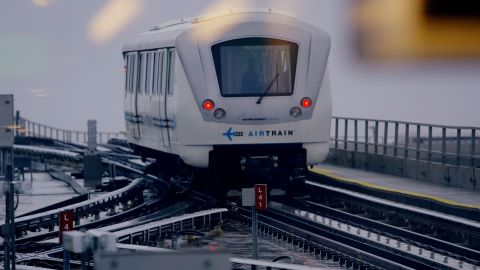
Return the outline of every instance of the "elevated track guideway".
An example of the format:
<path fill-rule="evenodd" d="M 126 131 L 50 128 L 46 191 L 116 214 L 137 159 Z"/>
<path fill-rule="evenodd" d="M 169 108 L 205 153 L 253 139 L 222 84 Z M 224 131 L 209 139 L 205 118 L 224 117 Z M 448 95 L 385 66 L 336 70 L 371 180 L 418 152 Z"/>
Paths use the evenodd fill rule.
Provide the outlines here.
<path fill-rule="evenodd" d="M 328 185 L 316 174 L 312 174 L 311 181 L 306 182 L 306 191 L 310 195 L 308 200 L 272 200 L 268 211 L 260 216 L 259 230 L 267 238 L 277 238 L 297 246 L 322 258 L 337 261 L 339 265 L 356 269 L 480 269 L 480 225 L 475 221 L 368 196 Z M 416 178 L 477 191 L 477 178 L 480 173 L 480 150 L 479 127 L 454 127 L 381 120 L 334 117 L 332 121 L 334 128 L 329 160 L 334 164 Z M 106 212 L 130 201 L 140 202 L 146 185 L 160 197 L 149 202 L 139 203 L 124 211 L 107 216 L 99 220 L 76 225 L 86 229 L 102 226 L 103 230 L 113 232 L 118 242 L 123 244 L 152 245 L 181 231 L 211 226 L 230 218 L 249 221 L 251 214 L 245 209 L 230 205 L 231 212 L 221 206 L 211 208 L 212 203 L 201 204 L 204 208 L 192 213 L 194 207 L 188 203 L 174 211 L 160 206 L 170 190 L 170 184 L 154 176 L 143 173 L 147 164 L 122 146 L 104 145 L 100 152 L 104 166 L 114 166 L 137 178 L 125 187 L 95 198 L 86 199 L 18 217 L 16 223 L 17 241 L 20 249 L 42 239 L 54 237 L 60 211 L 71 209 L 78 218 L 98 215 L 101 211 Z M 30 126 L 30 130 L 17 129 L 17 137 L 47 140 L 51 146 L 25 145 L 16 144 L 14 148 L 15 153 L 43 160 L 52 160 L 57 162 L 80 163 L 85 146 L 81 140 L 83 133 L 60 131 L 19 118 L 20 125 Z M 60 265 L 61 261 L 55 257 L 63 250 L 56 248 L 32 255 L 22 255 L 19 262 L 48 261 Z M 106 133 L 100 137 L 121 139 L 123 134 Z M 48 229 L 48 233 L 30 234 L 41 228 Z M 173 205 L 181 202 L 171 198 L 167 203 Z M 255 263 L 236 259 L 236 263 Z M 135 212 L 143 213 L 143 217 L 136 216 Z"/>

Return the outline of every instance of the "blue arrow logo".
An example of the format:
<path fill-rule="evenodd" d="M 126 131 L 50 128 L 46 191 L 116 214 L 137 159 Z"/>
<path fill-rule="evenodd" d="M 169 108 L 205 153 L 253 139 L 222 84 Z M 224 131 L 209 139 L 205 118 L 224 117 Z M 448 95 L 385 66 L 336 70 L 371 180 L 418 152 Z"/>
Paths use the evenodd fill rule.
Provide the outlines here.
<path fill-rule="evenodd" d="M 231 126 L 226 132 L 221 135 L 228 137 L 227 138 L 230 140 L 228 141 L 232 141 L 232 137 L 236 134 L 235 133 L 232 129 Z"/>

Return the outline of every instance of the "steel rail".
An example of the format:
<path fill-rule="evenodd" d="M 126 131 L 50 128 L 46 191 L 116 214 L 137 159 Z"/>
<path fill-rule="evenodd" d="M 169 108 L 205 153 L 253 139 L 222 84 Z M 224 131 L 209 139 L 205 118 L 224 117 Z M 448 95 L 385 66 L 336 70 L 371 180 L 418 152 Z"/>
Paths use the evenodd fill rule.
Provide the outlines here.
<path fill-rule="evenodd" d="M 433 257 L 438 258 L 437 254 L 443 257 L 445 265 L 453 260 L 460 264 L 467 263 L 473 265 L 479 266 L 480 262 L 476 260 L 480 254 L 478 251 L 444 241 L 400 228 L 374 220 L 348 213 L 313 202 L 307 201 L 305 202 L 293 202 L 288 205 L 295 205 L 302 209 L 306 209 L 303 215 L 312 220 L 326 224 L 328 218 L 328 223 L 333 229 L 332 221 L 333 219 L 339 228 L 347 227 L 349 232 L 355 230 L 360 236 L 360 231 L 366 231 L 373 234 L 372 239 L 375 235 L 377 240 L 371 240 L 380 245 L 387 245 L 391 241 L 396 241 L 399 252 L 403 252 L 412 253 L 412 246 L 416 249 L 434 253 Z M 406 249 L 400 247 L 405 245 L 409 245 Z"/>
<path fill-rule="evenodd" d="M 352 247 L 383 259 L 386 260 L 382 262 L 377 260 L 376 264 L 380 264 L 380 266 L 391 269 L 391 265 L 387 267 L 386 263 L 392 263 L 416 269 L 439 269 L 441 265 L 426 261 L 419 258 L 405 256 L 405 254 L 398 254 L 396 250 L 371 244 L 358 237 L 338 231 L 329 230 L 327 227 L 318 226 L 318 224 L 306 219 L 299 218 L 299 216 L 290 214 L 279 210 L 270 208 L 270 210 L 263 215 L 271 221 L 279 221 L 288 226 L 287 229 L 293 231 L 301 229 L 313 234 L 319 236 L 329 239 L 334 246 L 339 246 L 339 243 L 349 247 Z M 446 267 L 442 269 L 454 269 Z"/>
<path fill-rule="evenodd" d="M 42 213 L 37 213 L 32 215 L 19 217 L 16 221 L 16 230 L 28 230 L 28 228 L 45 226 L 47 224 L 56 225 L 59 221 L 59 212 L 66 210 L 73 210 L 76 216 L 84 216 L 94 211 L 108 207 L 108 205 L 115 205 L 122 201 L 128 200 L 133 196 L 137 196 L 139 191 L 143 189 L 143 179 L 135 179 L 127 186 L 120 189 L 88 200 L 64 207 L 47 211 Z"/>
<path fill-rule="evenodd" d="M 307 221 L 302 220 L 298 217 L 288 217 L 284 215 L 273 212 L 272 207 L 258 216 L 260 229 L 276 235 L 279 239 L 285 240 L 293 244 L 297 243 L 298 247 L 303 247 L 304 250 L 320 254 L 322 258 L 330 258 L 339 262 L 340 266 L 353 267 L 363 266 L 359 269 L 413 269 L 411 268 L 376 255 L 371 252 L 370 248 L 358 241 L 346 238 L 326 232 L 317 226 L 313 226 Z M 242 219 L 251 221 L 251 211 L 244 208 L 238 208 L 237 213 Z M 425 268 L 418 267 L 415 269 L 436 269 L 427 267 Z"/>
<path fill-rule="evenodd" d="M 315 197 L 315 194 L 327 194 L 330 196 L 338 198 L 345 201 L 351 201 L 362 206 L 379 209 L 386 213 L 394 213 L 398 216 L 404 216 L 411 220 L 413 219 L 426 222 L 431 225 L 432 223 L 447 229 L 453 229 L 459 232 L 468 234 L 480 239 L 480 223 L 478 222 L 459 217 L 425 209 L 400 203 L 398 203 L 364 194 L 326 185 L 311 181 L 307 181 L 308 189 L 311 195 Z"/>
<path fill-rule="evenodd" d="M 86 223 L 80 225 L 74 226 L 75 230 L 90 229 L 101 227 L 112 224 L 115 224 L 129 218 L 134 217 L 155 209 L 167 202 L 161 199 L 157 199 L 152 201 L 142 203 L 129 209 L 104 218 Z M 27 246 L 33 243 L 40 241 L 57 237 L 59 233 L 57 229 L 53 231 L 35 235 L 22 237 L 16 239 L 16 244 L 18 249 L 22 249 L 21 246 Z"/>
<path fill-rule="evenodd" d="M 420 222 L 429 226 L 433 226 L 450 231 L 468 235 L 480 240 L 480 223 L 456 217 L 441 214 L 437 212 L 397 203 L 354 192 L 343 190 L 339 188 L 331 187 L 317 183 L 307 181 L 308 189 L 312 197 L 312 202 L 306 202 L 307 205 L 315 205 L 318 209 L 316 213 L 333 216 L 333 218 L 340 219 L 347 224 L 357 224 L 364 225 L 380 235 L 390 235 L 387 237 L 401 238 L 407 242 L 415 243 L 426 250 L 442 254 L 447 257 L 454 258 L 480 267 L 480 252 L 474 249 L 459 245 L 450 241 L 433 237 L 407 230 L 398 228 L 385 223 L 369 219 L 352 214 L 323 205 L 316 197 L 326 193 L 328 197 L 338 197 L 338 200 L 345 202 L 358 208 L 369 209 L 374 209 L 377 211 L 381 211 L 387 215 L 394 213 L 396 217 L 409 220 L 409 222 Z"/>
<path fill-rule="evenodd" d="M 209 218 L 209 225 L 211 225 L 214 220 L 222 220 L 222 214 L 229 210 L 225 208 L 217 208 L 213 209 L 210 209 L 168 218 L 156 221 L 152 221 L 145 223 L 140 223 L 135 226 L 127 226 L 127 228 L 118 230 L 105 228 L 99 228 L 100 230 L 113 231 L 117 238 L 117 243 L 125 243 L 125 241 L 129 241 L 131 245 L 135 236 L 142 237 L 143 241 L 148 241 L 150 237 L 155 237 L 157 240 L 162 233 L 175 231 L 176 223 L 180 230 L 190 227 L 190 228 L 194 227 L 195 219 L 201 219 L 202 217 L 205 223 L 207 215 Z M 52 255 L 59 254 L 63 251 L 63 248 L 58 248 L 56 247 L 50 250 L 25 256 L 19 259 L 18 262 L 24 262 L 36 259 L 40 259 L 51 258 Z M 213 219 L 215 215 L 218 215 L 217 219 Z"/>

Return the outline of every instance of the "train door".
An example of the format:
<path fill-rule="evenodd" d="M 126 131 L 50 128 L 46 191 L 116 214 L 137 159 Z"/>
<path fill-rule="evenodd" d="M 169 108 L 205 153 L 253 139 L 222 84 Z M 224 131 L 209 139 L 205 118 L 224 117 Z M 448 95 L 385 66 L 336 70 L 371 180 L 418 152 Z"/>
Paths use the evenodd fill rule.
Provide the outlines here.
<path fill-rule="evenodd" d="M 166 123 L 168 140 L 169 146 L 171 143 L 176 141 L 176 134 L 175 130 L 176 126 L 175 118 L 173 97 L 174 93 L 175 77 L 175 51 L 172 47 L 166 51 L 167 56 L 166 59 L 167 64 L 166 73 L 166 80 L 165 103 L 165 107 Z"/>
<path fill-rule="evenodd" d="M 167 110 L 166 106 L 168 93 L 167 88 L 168 84 L 167 83 L 167 69 L 168 71 L 167 50 L 165 49 L 159 50 L 160 56 L 159 60 L 162 66 L 160 80 L 160 87 L 159 102 L 160 104 L 159 109 L 160 121 L 160 125 L 162 136 L 162 145 L 167 148 L 169 148 L 170 144 L 168 128 Z"/>
<path fill-rule="evenodd" d="M 139 139 L 139 127 L 137 121 L 137 108 L 136 104 L 137 86 L 137 52 L 131 52 L 126 54 L 126 84 L 125 99 L 124 103 L 126 123 L 127 132 L 131 134 L 135 139 Z"/>
<path fill-rule="evenodd" d="M 132 81 L 132 94 L 133 96 L 131 100 L 131 108 L 133 124 L 133 138 L 139 140 L 140 138 L 140 117 L 138 107 L 139 82 L 139 57 L 137 52 L 133 53 L 132 54 L 133 59 L 132 64 L 133 73 L 132 71 L 133 78 Z"/>
<path fill-rule="evenodd" d="M 142 113 L 145 117 L 146 121 L 143 122 L 142 138 L 146 138 L 149 144 L 153 145 L 157 145 L 158 143 L 155 121 L 157 108 L 159 102 L 154 85 L 155 69 L 155 59 L 156 55 L 153 51 L 149 51 L 145 53 L 146 67 L 145 77 L 144 102 L 144 110 Z"/>
<path fill-rule="evenodd" d="M 125 82 L 124 103 L 124 108 L 126 128 L 127 132 L 129 132 L 132 130 L 131 113 L 131 98 L 132 98 L 130 85 L 131 77 L 131 68 L 130 70 L 131 60 L 130 53 L 126 53 L 124 56 L 125 64 L 124 63 Z"/>
<path fill-rule="evenodd" d="M 153 134 L 156 144 L 163 147 L 165 144 L 165 142 L 162 129 L 163 125 L 163 120 L 161 113 L 162 109 L 162 105 L 161 101 L 163 92 L 162 90 L 163 58 L 163 50 L 158 50 L 154 52 L 153 69 L 153 89 L 152 102 L 153 106 L 151 109 L 154 128 Z"/>
<path fill-rule="evenodd" d="M 139 72 L 138 87 L 136 103 L 137 119 L 138 127 L 139 131 L 139 135 L 142 139 L 143 143 L 148 143 L 148 128 L 149 124 L 148 117 L 148 106 L 150 96 L 148 90 L 148 68 L 147 64 L 148 60 L 148 51 L 143 51 L 139 53 Z"/>

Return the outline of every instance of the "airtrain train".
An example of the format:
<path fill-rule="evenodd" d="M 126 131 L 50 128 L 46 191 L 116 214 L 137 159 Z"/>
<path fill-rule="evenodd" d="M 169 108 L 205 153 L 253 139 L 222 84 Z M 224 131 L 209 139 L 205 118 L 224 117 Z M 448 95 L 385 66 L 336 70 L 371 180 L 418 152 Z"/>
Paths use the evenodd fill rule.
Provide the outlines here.
<path fill-rule="evenodd" d="M 153 27 L 148 31 L 127 42 L 122 49 L 125 62 L 125 92 L 124 105 L 128 143 L 143 157 L 152 157 L 156 159 L 155 166 L 169 171 L 171 175 L 205 169 L 211 178 L 229 184 L 238 183 L 242 186 L 261 181 L 282 188 L 302 182 L 309 166 L 321 162 L 328 155 L 331 112 L 331 98 L 327 66 L 331 43 L 329 35 L 324 31 L 286 14 L 270 10 L 257 10 L 230 11 L 222 14 L 171 21 Z"/>

